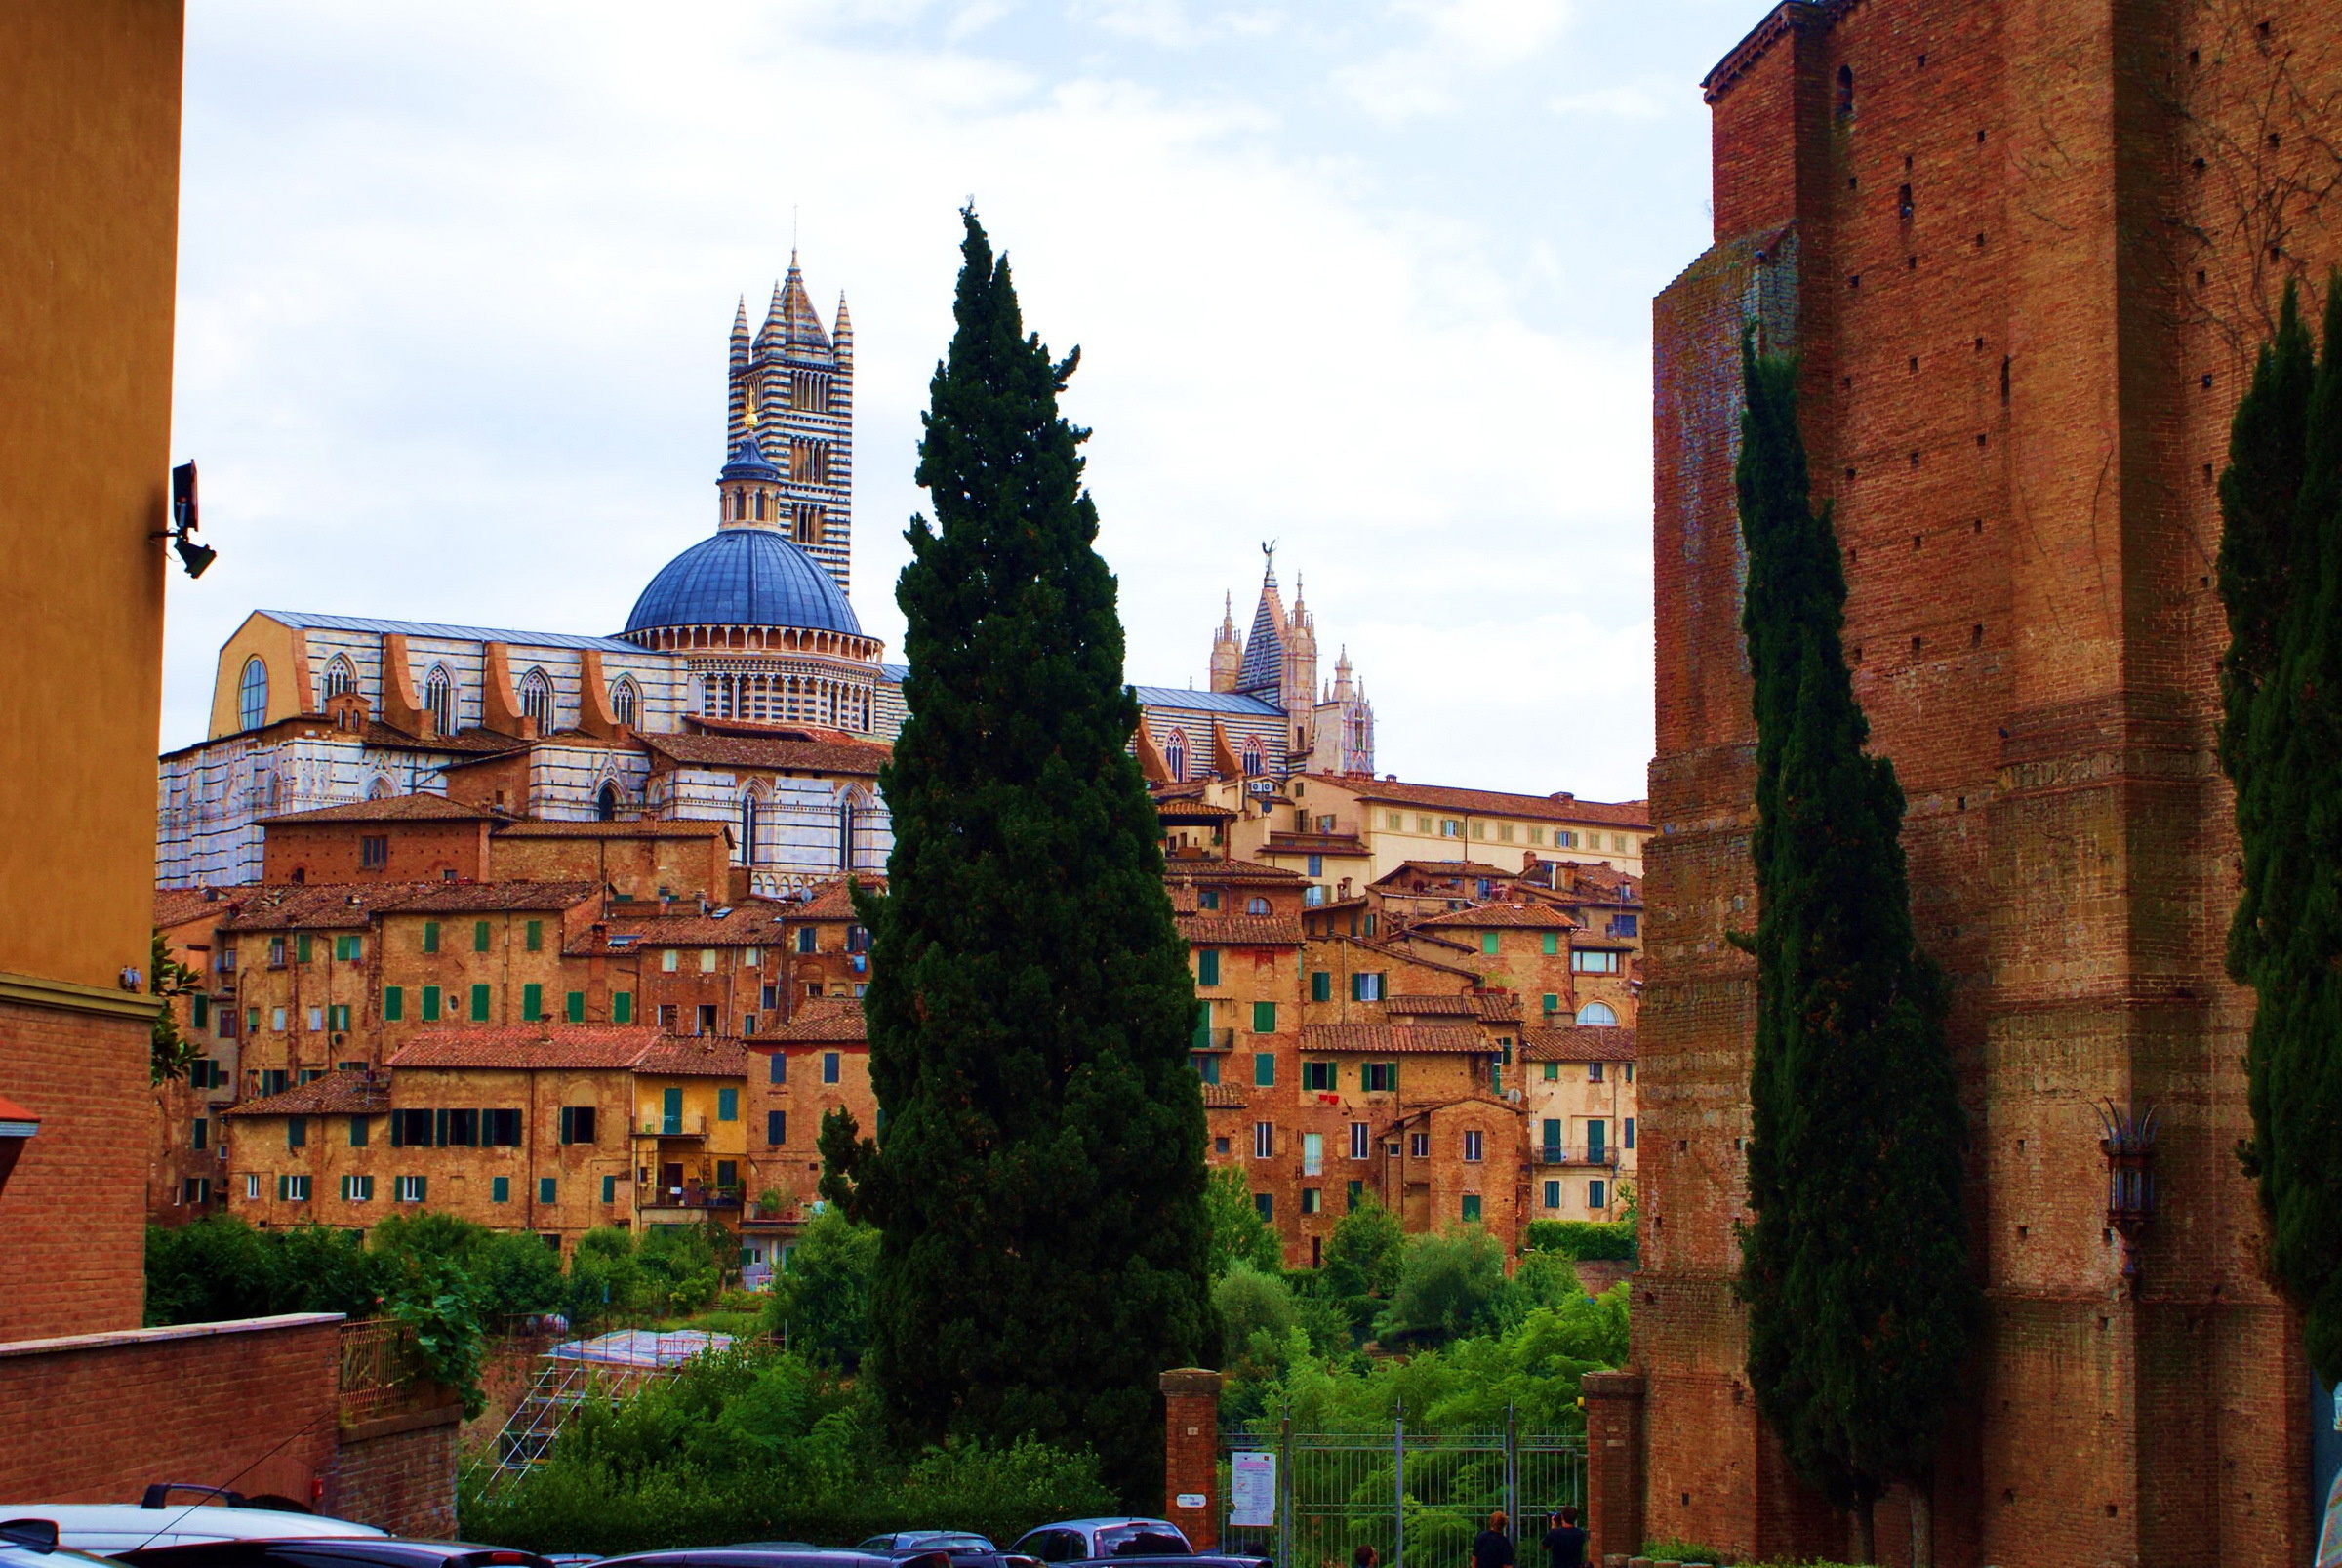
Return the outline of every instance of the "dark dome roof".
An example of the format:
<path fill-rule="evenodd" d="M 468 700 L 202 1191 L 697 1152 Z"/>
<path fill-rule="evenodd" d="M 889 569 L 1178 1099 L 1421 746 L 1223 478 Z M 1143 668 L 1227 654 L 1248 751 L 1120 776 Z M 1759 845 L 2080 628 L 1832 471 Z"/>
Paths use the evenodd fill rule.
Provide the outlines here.
<path fill-rule="evenodd" d="M 833 579 L 794 543 L 772 530 L 743 528 L 722 531 L 685 550 L 660 572 L 635 602 L 625 628 L 627 633 L 662 627 L 707 625 L 753 625 L 794 627 L 862 635 L 857 617 Z"/>

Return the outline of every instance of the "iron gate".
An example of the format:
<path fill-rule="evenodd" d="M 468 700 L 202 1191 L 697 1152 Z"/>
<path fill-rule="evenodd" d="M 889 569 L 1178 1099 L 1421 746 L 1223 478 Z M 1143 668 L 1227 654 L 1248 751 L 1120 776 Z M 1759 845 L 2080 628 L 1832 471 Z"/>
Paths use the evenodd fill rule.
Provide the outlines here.
<path fill-rule="evenodd" d="M 1521 1564 L 1531 1563 L 1548 1515 L 1563 1506 L 1585 1507 L 1585 1438 L 1575 1433 L 1519 1433 L 1512 1428 L 1484 1433 L 1431 1433 L 1408 1430 L 1402 1411 L 1386 1430 L 1296 1434 L 1287 1420 L 1272 1432 L 1223 1430 L 1219 1473 L 1224 1548 L 1272 1556 L 1281 1568 L 1348 1568 L 1356 1547 L 1374 1546 L 1386 1568 L 1469 1568 L 1471 1543 L 1492 1511 L 1506 1513 Z M 1237 1454 L 1273 1455 L 1275 1479 L 1272 1522 L 1238 1524 L 1232 1482 Z"/>

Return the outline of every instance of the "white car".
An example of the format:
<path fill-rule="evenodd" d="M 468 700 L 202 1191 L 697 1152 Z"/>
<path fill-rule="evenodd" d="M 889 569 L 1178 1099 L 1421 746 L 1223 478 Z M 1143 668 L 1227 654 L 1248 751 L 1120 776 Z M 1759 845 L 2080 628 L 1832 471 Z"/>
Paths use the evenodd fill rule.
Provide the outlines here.
<path fill-rule="evenodd" d="M 381 1529 L 324 1516 L 257 1508 L 226 1507 L 210 1502 L 150 1507 L 122 1504 L 0 1505 L 0 1522 L 23 1519 L 54 1521 L 60 1548 L 107 1555 L 141 1548 L 263 1539 L 383 1538 Z"/>

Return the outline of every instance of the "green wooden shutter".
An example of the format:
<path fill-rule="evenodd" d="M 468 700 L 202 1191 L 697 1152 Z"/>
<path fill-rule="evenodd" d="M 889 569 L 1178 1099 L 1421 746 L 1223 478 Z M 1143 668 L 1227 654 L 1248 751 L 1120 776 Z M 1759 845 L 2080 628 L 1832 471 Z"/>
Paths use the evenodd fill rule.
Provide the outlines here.
<path fill-rule="evenodd" d="M 1205 948 L 1197 951 L 1197 985 L 1216 987 L 1220 983 L 1220 954 L 1217 949 Z"/>
<path fill-rule="evenodd" d="M 422 950 L 427 954 L 436 954 L 439 950 L 439 923 L 435 921 L 424 921 L 423 931 Z"/>
<path fill-rule="evenodd" d="M 422 1002 L 422 1017 L 424 1022 L 435 1022 L 441 1018 L 441 991 L 439 986 L 426 985 L 423 987 Z"/>
<path fill-rule="evenodd" d="M 612 994 L 612 1022 L 619 1024 L 629 1024 L 632 1020 L 632 997 L 630 991 L 619 991 Z"/>
<path fill-rule="evenodd" d="M 541 1020 L 543 1013 L 543 985 L 537 983 L 527 983 L 523 988 L 523 1012 L 524 1020 L 533 1022 Z"/>
<path fill-rule="evenodd" d="M 541 920 L 532 919 L 526 922 L 525 933 L 525 945 L 526 950 L 533 952 L 542 950 L 543 941 L 543 924 Z"/>
<path fill-rule="evenodd" d="M 395 985 L 384 986 L 383 997 L 383 1017 L 384 1022 L 399 1022 L 403 1020 L 403 987 Z"/>
<path fill-rule="evenodd" d="M 475 1022 L 487 1022 L 490 1016 L 490 986 L 486 984 L 474 984 L 470 989 L 470 1019 Z"/>
<path fill-rule="evenodd" d="M 490 947 L 490 922 L 486 920 L 479 920 L 474 922 L 473 950 L 477 952 L 487 952 Z"/>
<path fill-rule="evenodd" d="M 571 991 L 566 993 L 565 1002 L 565 1018 L 569 1023 L 584 1023 L 586 1018 L 586 994 L 582 991 Z"/>

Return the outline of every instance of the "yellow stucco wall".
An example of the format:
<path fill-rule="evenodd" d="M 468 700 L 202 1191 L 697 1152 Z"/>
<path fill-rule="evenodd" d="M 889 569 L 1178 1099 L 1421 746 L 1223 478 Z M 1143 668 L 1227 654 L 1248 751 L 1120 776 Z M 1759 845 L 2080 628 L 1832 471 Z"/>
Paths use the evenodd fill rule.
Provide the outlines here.
<path fill-rule="evenodd" d="M 0 972 L 112 989 L 125 965 L 147 966 L 166 543 L 146 537 L 164 526 L 168 507 L 182 34 L 179 0 L 12 0 L 0 9 Z"/>

